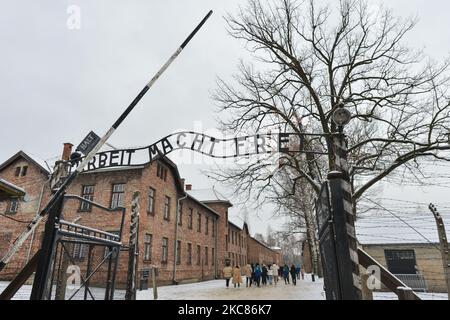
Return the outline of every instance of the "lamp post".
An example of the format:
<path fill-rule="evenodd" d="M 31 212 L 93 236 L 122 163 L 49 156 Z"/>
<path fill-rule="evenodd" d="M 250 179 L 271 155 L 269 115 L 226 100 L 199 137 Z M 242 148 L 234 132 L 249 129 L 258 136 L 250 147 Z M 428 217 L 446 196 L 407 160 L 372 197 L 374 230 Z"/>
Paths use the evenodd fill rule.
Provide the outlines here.
<path fill-rule="evenodd" d="M 334 215 L 340 215 L 340 220 L 345 224 L 345 228 L 340 228 L 342 239 L 346 239 L 346 245 L 338 244 L 338 246 L 343 245 L 341 253 L 338 259 L 341 263 L 340 274 L 342 285 L 342 299 L 361 299 L 361 284 L 357 251 L 357 244 L 355 228 L 355 219 L 352 201 L 352 190 L 350 180 L 347 158 L 348 154 L 347 143 L 344 133 L 344 127 L 351 121 L 351 114 L 341 102 L 337 107 L 332 116 L 332 121 L 338 126 L 338 134 L 333 136 L 334 172 L 330 172 L 329 177 L 333 185 L 337 186 L 337 191 L 334 195 Z M 350 266 L 351 271 L 342 266 Z M 338 227 L 335 231 L 338 232 Z"/>

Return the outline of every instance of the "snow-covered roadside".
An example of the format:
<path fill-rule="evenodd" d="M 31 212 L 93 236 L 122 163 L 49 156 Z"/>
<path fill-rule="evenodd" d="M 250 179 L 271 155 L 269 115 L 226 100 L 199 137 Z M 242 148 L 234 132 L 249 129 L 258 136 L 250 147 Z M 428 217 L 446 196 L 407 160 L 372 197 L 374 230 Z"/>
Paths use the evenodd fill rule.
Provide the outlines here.
<path fill-rule="evenodd" d="M 325 294 L 323 291 L 323 280 L 319 279 L 314 282 L 311 281 L 310 275 L 306 275 L 304 280 L 297 280 L 297 286 L 289 285 L 285 285 L 282 280 L 277 286 L 258 287 L 245 288 L 245 284 L 239 288 L 234 288 L 230 283 L 230 289 L 225 289 L 225 280 L 216 280 L 187 284 L 164 286 L 158 288 L 158 300 L 325 300 Z M 447 293 L 418 293 L 423 300 L 447 300 Z M 31 285 L 24 285 L 14 297 L 13 300 L 28 300 L 31 292 Z M 396 294 L 388 292 L 374 292 L 374 300 L 397 300 Z M 153 300 L 153 292 L 151 288 L 149 290 L 137 291 L 137 300 Z M 104 288 L 89 288 L 96 299 L 103 300 Z M 115 299 L 120 300 L 124 299 L 125 290 L 115 290 Z M 9 282 L 0 281 L 0 292 L 4 290 Z M 80 290 L 75 299 L 83 299 L 84 290 Z M 69 291 L 67 297 L 72 292 Z"/>
<path fill-rule="evenodd" d="M 448 298 L 447 293 L 424 293 L 418 292 L 419 297 L 423 300 L 448 300 Z M 374 300 L 398 300 L 397 296 L 394 293 L 390 292 L 374 292 L 373 294 Z"/>
<path fill-rule="evenodd" d="M 158 299 L 161 300 L 323 300 L 325 296 L 322 289 L 323 285 L 322 279 L 318 279 L 316 282 L 312 282 L 310 276 L 306 275 L 305 280 L 297 280 L 297 286 L 290 285 L 285 285 L 283 280 L 276 286 L 256 287 L 246 288 L 244 279 L 244 285 L 239 288 L 234 288 L 231 283 L 229 288 L 225 288 L 225 280 L 216 280 L 171 286 L 158 287 Z M 138 291 L 137 295 L 137 299 L 142 300 L 153 300 L 153 291 L 150 289 L 143 291 Z"/>

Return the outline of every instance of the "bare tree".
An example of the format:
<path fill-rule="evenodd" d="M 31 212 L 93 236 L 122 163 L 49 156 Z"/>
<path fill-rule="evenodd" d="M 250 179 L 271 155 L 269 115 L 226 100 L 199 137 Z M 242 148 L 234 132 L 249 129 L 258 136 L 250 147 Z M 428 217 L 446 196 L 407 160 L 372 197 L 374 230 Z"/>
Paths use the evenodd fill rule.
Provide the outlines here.
<path fill-rule="evenodd" d="M 400 172 L 419 177 L 422 158 L 450 161 L 449 151 L 450 113 L 449 80 L 449 59 L 442 62 L 431 61 L 425 54 L 406 45 L 405 38 L 416 25 L 417 20 L 395 17 L 389 9 L 370 10 L 366 1 L 342 0 L 333 8 L 329 6 L 317 7 L 315 1 L 276 0 L 268 1 L 249 0 L 248 5 L 235 14 L 226 17 L 231 36 L 244 42 L 254 58 L 254 64 L 242 62 L 233 81 L 219 80 L 214 97 L 224 116 L 221 124 L 224 129 L 234 133 L 281 130 L 301 134 L 306 132 L 327 135 L 338 132 L 330 117 L 342 102 L 352 113 L 352 121 L 346 128 L 349 152 L 350 176 L 353 188 L 353 201 L 355 205 L 369 189 L 387 177 Z M 216 180 L 230 183 L 240 196 L 257 198 L 259 202 L 272 201 L 277 179 L 282 183 L 279 175 L 287 173 L 292 181 L 291 188 L 284 196 L 295 195 L 299 184 L 305 181 L 316 194 L 328 171 L 334 168 L 334 151 L 329 139 L 310 138 L 305 141 L 304 151 L 313 151 L 325 154 L 282 154 L 279 159 L 274 155 L 212 174 Z M 279 165 L 279 170 L 273 171 L 274 161 Z"/>

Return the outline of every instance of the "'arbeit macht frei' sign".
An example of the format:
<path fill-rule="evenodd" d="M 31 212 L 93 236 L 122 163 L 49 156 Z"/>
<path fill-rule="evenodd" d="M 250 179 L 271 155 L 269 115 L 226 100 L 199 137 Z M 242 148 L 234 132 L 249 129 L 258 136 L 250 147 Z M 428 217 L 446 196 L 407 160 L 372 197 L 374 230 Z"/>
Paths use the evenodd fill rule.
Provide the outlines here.
<path fill-rule="evenodd" d="M 301 152 L 303 145 L 303 137 L 293 133 L 270 133 L 224 139 L 215 138 L 205 134 L 188 131 L 171 134 L 161 139 L 155 143 L 146 147 L 116 150 L 111 150 L 97 153 L 84 169 L 84 171 L 90 171 L 104 168 L 132 166 L 140 166 L 151 162 L 160 155 L 166 155 L 173 151 L 184 149 L 194 151 L 215 158 L 219 158 L 223 159 L 262 154 L 297 152 Z"/>

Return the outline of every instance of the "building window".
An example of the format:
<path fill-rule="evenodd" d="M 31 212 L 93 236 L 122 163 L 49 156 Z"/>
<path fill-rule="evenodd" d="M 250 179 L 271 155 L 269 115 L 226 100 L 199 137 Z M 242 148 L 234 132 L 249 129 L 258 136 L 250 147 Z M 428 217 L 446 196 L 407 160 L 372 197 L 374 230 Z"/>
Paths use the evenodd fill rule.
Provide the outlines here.
<path fill-rule="evenodd" d="M 166 168 L 160 163 L 158 163 L 157 166 L 157 176 L 161 179 L 165 181 L 167 181 L 167 168 Z"/>
<path fill-rule="evenodd" d="M 148 197 L 148 206 L 147 213 L 153 215 L 155 214 L 155 193 L 156 193 L 155 189 L 151 188 L 149 188 Z"/>
<path fill-rule="evenodd" d="M 181 202 L 179 205 L 178 221 L 178 225 L 180 226 L 182 225 L 183 209 L 183 205 Z"/>
<path fill-rule="evenodd" d="M 206 217 L 205 220 L 205 234 L 208 235 L 209 233 L 209 217 Z"/>
<path fill-rule="evenodd" d="M 385 250 L 385 256 L 388 269 L 391 273 L 396 274 L 417 274 L 416 265 L 416 259 L 414 250 Z"/>
<path fill-rule="evenodd" d="M 16 214 L 18 212 L 19 204 L 19 199 L 17 198 L 13 198 L 10 200 L 9 201 L 6 212 L 8 214 Z"/>
<path fill-rule="evenodd" d="M 164 237 L 162 239 L 162 263 L 166 264 L 168 260 L 168 245 L 169 239 Z"/>
<path fill-rule="evenodd" d="M 87 245 L 79 243 L 74 243 L 73 248 L 73 259 L 84 259 L 86 255 L 87 247 Z"/>
<path fill-rule="evenodd" d="M 147 261 L 151 261 L 152 257 L 152 234 L 145 234 L 144 254 L 144 260 Z"/>
<path fill-rule="evenodd" d="M 191 208 L 189 208 L 188 221 L 188 228 L 192 230 L 193 228 L 193 209 Z"/>
<path fill-rule="evenodd" d="M 212 250 L 211 254 L 212 252 L 211 256 L 212 258 L 211 257 L 212 265 L 214 265 L 215 261 L 215 250 L 216 249 L 212 248 Z"/>
<path fill-rule="evenodd" d="M 29 166 L 18 166 L 20 167 L 16 167 L 15 172 L 15 176 L 18 177 L 22 177 L 27 175 L 28 167 Z"/>
<path fill-rule="evenodd" d="M 208 258 L 209 256 L 208 251 L 208 247 L 205 247 L 205 265 L 208 265 Z"/>
<path fill-rule="evenodd" d="M 189 243 L 187 245 L 187 264 L 190 265 L 192 264 L 192 245 L 193 244 Z"/>
<path fill-rule="evenodd" d="M 94 186 L 90 185 L 91 186 L 83 186 L 82 189 L 82 198 L 87 199 L 85 200 L 93 201 L 94 199 Z M 90 203 L 82 201 L 80 205 L 80 207 L 79 211 L 85 212 L 89 212 L 92 210 L 92 206 Z"/>
<path fill-rule="evenodd" d="M 216 224 L 215 220 L 212 220 L 212 237 L 215 237 L 215 232 Z"/>
<path fill-rule="evenodd" d="M 111 208 L 114 209 L 118 208 L 119 207 L 124 207 L 124 206 L 125 184 L 113 184 L 112 197 L 111 204 Z"/>
<path fill-rule="evenodd" d="M 199 245 L 197 245 L 197 265 L 201 265 L 201 246 Z"/>
<path fill-rule="evenodd" d="M 201 214 L 202 213 L 198 212 L 197 217 L 197 231 L 200 232 L 201 232 Z"/>
<path fill-rule="evenodd" d="M 177 241 L 176 258 L 176 262 L 177 264 L 181 264 L 181 241 L 179 240 Z"/>
<path fill-rule="evenodd" d="M 166 220 L 170 220 L 170 202 L 171 198 L 167 196 L 165 196 L 164 213 L 164 219 Z"/>

